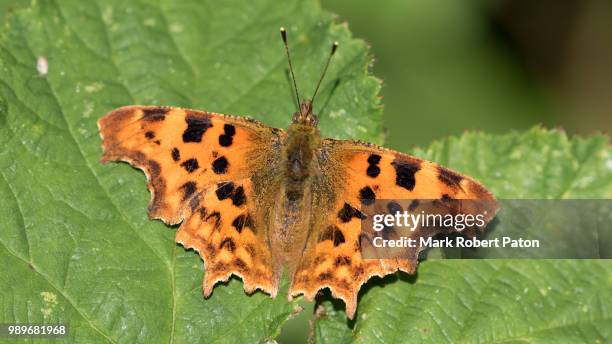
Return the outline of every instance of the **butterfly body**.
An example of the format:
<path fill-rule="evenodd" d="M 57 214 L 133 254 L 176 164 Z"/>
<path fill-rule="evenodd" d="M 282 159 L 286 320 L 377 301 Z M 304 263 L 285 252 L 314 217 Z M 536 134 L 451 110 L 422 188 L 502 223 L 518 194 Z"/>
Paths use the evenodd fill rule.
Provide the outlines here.
<path fill-rule="evenodd" d="M 283 178 L 279 186 L 273 216 L 277 221 L 271 225 L 273 229 L 272 238 L 273 247 L 283 248 L 276 255 L 288 269 L 290 275 L 294 272 L 310 235 L 313 231 L 312 212 L 317 206 L 312 203 L 316 200 L 312 194 L 319 194 L 321 190 L 316 190 L 316 181 L 320 176 L 318 151 L 322 141 L 317 127 L 318 121 L 316 115 L 312 113 L 312 107 L 310 101 L 303 101 L 300 106 L 300 110 L 294 114 L 292 122 L 287 129 L 287 134 L 280 153 Z"/>

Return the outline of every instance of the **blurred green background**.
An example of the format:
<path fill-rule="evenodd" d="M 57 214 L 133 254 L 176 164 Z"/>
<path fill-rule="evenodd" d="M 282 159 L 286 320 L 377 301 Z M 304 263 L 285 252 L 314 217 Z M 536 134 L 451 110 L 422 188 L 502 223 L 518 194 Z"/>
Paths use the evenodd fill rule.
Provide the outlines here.
<path fill-rule="evenodd" d="M 462 1 L 440 0 L 323 0 L 321 6 L 339 15 L 339 21 L 346 21 L 354 36 L 368 41 L 375 59 L 372 73 L 383 80 L 382 100 L 387 131 L 387 146 L 407 152 L 413 145 L 426 145 L 433 140 L 451 134 L 459 134 L 466 129 L 500 133 L 515 129 L 524 129 L 540 123 L 550 127 L 563 127 L 568 133 L 588 134 L 599 131 L 609 132 L 612 127 L 612 0 L 588 0 L 582 1 L 548 0 L 533 1 L 519 0 L 482 0 Z"/>

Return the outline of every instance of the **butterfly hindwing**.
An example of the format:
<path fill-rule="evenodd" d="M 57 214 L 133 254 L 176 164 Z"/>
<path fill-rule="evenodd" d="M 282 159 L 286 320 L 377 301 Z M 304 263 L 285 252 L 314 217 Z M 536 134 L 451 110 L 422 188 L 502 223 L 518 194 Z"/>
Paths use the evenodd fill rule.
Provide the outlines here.
<path fill-rule="evenodd" d="M 373 276 L 383 276 L 401 270 L 410 273 L 414 272 L 418 263 L 416 259 L 400 259 L 396 258 L 376 259 L 363 259 L 361 248 L 367 242 L 362 235 L 361 222 L 366 216 L 361 210 L 361 206 L 372 204 L 376 199 L 393 200 L 428 199 L 467 199 L 494 200 L 493 195 L 473 179 L 430 162 L 373 145 L 356 141 L 332 140 L 328 139 L 323 141 L 318 153 L 319 161 L 319 175 L 312 187 L 314 193 L 333 191 L 334 204 L 325 212 L 316 215 L 325 219 L 322 224 L 314 228 L 303 254 L 302 259 L 294 274 L 290 294 L 294 295 L 303 294 L 310 299 L 321 289 L 329 286 L 333 296 L 345 300 L 347 315 L 352 318 L 356 310 L 357 294 L 362 284 Z M 491 216 L 495 214 L 495 209 L 491 209 Z"/>
<path fill-rule="evenodd" d="M 220 281 L 227 281 L 232 274 L 242 277 L 245 291 L 251 292 L 258 288 L 274 296 L 277 292 L 280 273 L 279 267 L 272 258 L 266 239 L 265 221 L 259 209 L 252 203 L 245 200 L 254 196 L 253 183 L 248 179 L 234 181 L 222 182 L 217 185 L 206 188 L 198 194 L 198 206 L 193 209 L 191 214 L 178 230 L 176 237 L 176 241 L 185 247 L 195 249 L 202 257 L 206 263 L 206 272 L 203 284 L 204 296 L 209 297 L 216 283 Z"/>
<path fill-rule="evenodd" d="M 182 223 L 175 240 L 186 247 L 196 249 L 205 261 L 207 270 L 203 285 L 205 295 L 209 295 L 217 281 L 226 281 L 233 273 L 243 278 L 245 290 L 249 292 L 259 288 L 273 295 L 277 292 L 280 267 L 272 259 L 268 245 L 266 224 L 268 213 L 259 204 L 269 202 L 279 182 L 270 168 L 279 163 L 279 146 L 285 134 L 282 130 L 270 128 L 254 120 L 179 108 L 148 106 L 129 106 L 112 111 L 99 121 L 104 151 L 101 161 L 125 161 L 145 172 L 152 197 L 149 206 L 149 217 L 160 219 L 169 224 Z M 267 185 L 263 189 L 257 185 Z"/>

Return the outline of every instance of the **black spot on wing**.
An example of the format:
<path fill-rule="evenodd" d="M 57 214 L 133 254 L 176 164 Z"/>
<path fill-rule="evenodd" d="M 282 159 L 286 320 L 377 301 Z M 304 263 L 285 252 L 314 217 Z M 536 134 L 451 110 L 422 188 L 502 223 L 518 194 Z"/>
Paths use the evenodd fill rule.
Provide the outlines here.
<path fill-rule="evenodd" d="M 330 271 L 327 271 L 320 273 L 320 275 L 316 278 L 321 282 L 329 281 L 333 279 L 333 273 Z"/>
<path fill-rule="evenodd" d="M 241 233 L 243 227 L 244 227 L 246 219 L 246 216 L 243 214 L 235 218 L 232 223 L 232 226 L 235 227 L 236 231 L 239 233 Z"/>
<path fill-rule="evenodd" d="M 199 207 L 197 210 L 197 211 L 199 215 L 201 220 L 204 221 L 206 219 L 207 215 L 207 209 L 204 207 Z"/>
<path fill-rule="evenodd" d="M 345 242 L 345 238 L 342 232 L 342 231 L 337 228 L 336 228 L 335 232 L 334 230 L 333 243 L 334 247 L 336 247 Z"/>
<path fill-rule="evenodd" d="M 196 183 L 192 181 L 188 182 L 187 182 L 181 186 L 181 188 L 183 191 L 183 200 L 185 200 L 192 196 L 196 191 Z"/>
<path fill-rule="evenodd" d="M 318 238 L 318 242 L 322 242 L 327 240 L 331 240 L 333 242 L 334 246 L 337 246 L 345 242 L 345 238 L 342 232 L 337 226 L 331 225 L 319 234 Z"/>
<path fill-rule="evenodd" d="M 225 124 L 224 127 L 224 134 L 219 135 L 219 144 L 224 147 L 228 147 L 232 145 L 233 141 L 233 135 L 234 137 L 236 131 L 234 126 L 230 124 Z"/>
<path fill-rule="evenodd" d="M 239 206 L 243 205 L 246 201 L 246 197 L 244 191 L 244 187 L 240 186 L 235 189 L 235 190 L 232 196 L 231 195 L 233 205 L 238 206 Z"/>
<path fill-rule="evenodd" d="M 351 258 L 347 256 L 337 256 L 334 262 L 334 266 L 337 267 L 344 265 L 350 266 L 351 264 Z"/>
<path fill-rule="evenodd" d="M 218 211 L 214 211 L 212 212 L 206 216 L 205 220 L 207 221 L 213 218 L 215 219 L 214 228 L 215 229 L 217 230 L 220 229 L 221 225 L 221 216 L 219 212 Z"/>
<path fill-rule="evenodd" d="M 182 137 L 184 142 L 201 142 L 202 137 L 206 130 L 212 127 L 212 124 L 209 117 L 201 117 L 189 115 L 184 119 L 187 123 L 187 128 L 184 132 Z"/>
<path fill-rule="evenodd" d="M 379 164 L 380 160 L 381 160 L 381 156 L 377 154 L 371 154 L 368 158 L 368 160 L 367 160 L 369 164 L 373 164 L 374 165 Z"/>
<path fill-rule="evenodd" d="M 408 208 L 411 211 L 413 211 L 419 206 L 420 202 L 419 200 L 412 200 Z"/>
<path fill-rule="evenodd" d="M 388 213 L 394 215 L 399 212 L 400 213 L 404 212 L 400 204 L 394 201 L 392 201 L 388 203 L 387 206 Z"/>
<path fill-rule="evenodd" d="M 373 190 L 368 186 L 366 186 L 360 190 L 359 195 L 360 200 L 363 205 L 369 205 L 373 204 L 376 198 L 376 196 Z"/>
<path fill-rule="evenodd" d="M 365 272 L 365 268 L 364 270 L 363 266 L 359 265 L 353 271 L 353 278 L 357 280 L 361 278 L 364 274 Z"/>
<path fill-rule="evenodd" d="M 369 165 L 366 171 L 366 174 L 370 177 L 374 178 L 378 176 L 380 173 L 380 169 L 378 166 L 374 165 Z"/>
<path fill-rule="evenodd" d="M 415 161 L 404 161 L 396 159 L 390 164 L 395 168 L 396 172 L 396 184 L 410 191 L 414 189 L 416 181 L 415 176 L 416 172 L 420 170 L 420 163 Z"/>
<path fill-rule="evenodd" d="M 235 187 L 234 183 L 230 182 L 223 183 L 218 183 L 216 193 L 218 199 L 221 200 L 231 198 L 233 206 L 241 206 L 246 203 L 246 197 L 243 186 Z"/>
<path fill-rule="evenodd" d="M 154 138 L 155 138 L 155 133 L 152 131 L 149 131 L 145 132 L 145 137 L 150 140 Z"/>
<path fill-rule="evenodd" d="M 233 141 L 232 137 L 223 134 L 219 136 L 219 144 L 223 147 L 228 147 L 232 145 Z"/>
<path fill-rule="evenodd" d="M 242 259 L 238 258 L 237 257 L 234 261 L 234 265 L 241 271 L 243 271 L 247 269 L 247 265 L 246 264 Z"/>
<path fill-rule="evenodd" d="M 180 150 L 179 152 L 178 148 L 173 148 L 171 153 L 172 159 L 176 162 L 178 162 L 180 159 Z"/>
<path fill-rule="evenodd" d="M 247 214 L 245 215 L 240 215 L 244 217 L 239 221 L 242 221 L 242 227 L 248 227 L 254 235 L 255 234 L 257 233 L 255 228 L 255 224 L 253 221 L 253 217 L 252 219 L 251 214 Z M 234 220 L 235 221 L 238 219 Z"/>
<path fill-rule="evenodd" d="M 319 233 L 318 240 L 318 242 L 321 242 L 327 240 L 332 240 L 333 238 L 333 232 L 337 229 L 339 229 L 335 226 L 330 226 L 326 228 L 326 229 Z"/>
<path fill-rule="evenodd" d="M 381 159 L 381 156 L 377 154 L 372 154 L 368 157 L 368 161 L 367 159 L 369 165 L 367 169 L 366 168 L 366 173 L 369 177 L 376 178 L 380 173 L 380 168 L 378 165 Z"/>
<path fill-rule="evenodd" d="M 228 251 L 232 252 L 236 249 L 236 245 L 233 240 L 232 238 L 226 237 L 227 238 L 223 239 L 219 246 L 219 249 L 224 249 L 225 247 Z"/>
<path fill-rule="evenodd" d="M 227 168 L 229 164 L 227 160 L 224 156 L 221 156 L 213 161 L 212 166 L 214 173 L 219 174 L 223 174 L 227 172 Z"/>
<path fill-rule="evenodd" d="M 257 233 L 255 224 L 253 219 L 250 214 L 247 214 L 246 220 L 245 222 L 245 226 L 249 228 L 255 234 Z"/>
<path fill-rule="evenodd" d="M 143 115 L 142 119 L 148 121 L 161 121 L 165 119 L 166 112 L 167 113 L 170 109 L 171 108 L 158 107 L 157 108 L 153 108 L 143 109 Z"/>
<path fill-rule="evenodd" d="M 199 167 L 199 165 L 197 159 L 193 158 L 191 159 L 185 160 L 181 165 L 187 172 L 191 173 L 198 169 Z"/>
<path fill-rule="evenodd" d="M 338 212 L 338 216 L 341 221 L 345 223 L 351 221 L 352 218 L 355 218 L 366 219 L 366 215 L 357 209 L 353 207 L 347 203 L 345 203 L 342 209 Z"/>
<path fill-rule="evenodd" d="M 247 214 L 244 214 L 237 216 L 232 223 L 232 226 L 235 227 L 237 232 L 240 233 L 244 227 L 248 227 L 252 229 L 253 231 L 253 226 L 251 217 Z"/>
<path fill-rule="evenodd" d="M 228 198 L 232 196 L 234 189 L 234 184 L 231 182 L 227 182 L 225 183 L 221 183 L 217 185 L 216 195 L 219 200 L 223 200 Z"/>
<path fill-rule="evenodd" d="M 440 166 L 438 168 L 438 179 L 448 186 L 451 187 L 458 187 L 463 177 L 456 173 L 450 170 Z"/>
<path fill-rule="evenodd" d="M 229 124 L 224 124 L 224 131 L 225 135 L 232 136 L 234 136 L 236 132 L 235 128 L 233 125 Z"/>

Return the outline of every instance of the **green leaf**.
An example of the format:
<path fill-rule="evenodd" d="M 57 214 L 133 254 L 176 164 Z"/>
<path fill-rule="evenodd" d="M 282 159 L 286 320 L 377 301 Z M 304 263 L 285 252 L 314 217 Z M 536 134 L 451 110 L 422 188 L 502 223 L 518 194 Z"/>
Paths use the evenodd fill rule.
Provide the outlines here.
<path fill-rule="evenodd" d="M 0 20 L 4 21 L 6 17 L 16 10 L 21 8 L 25 8 L 29 5 L 30 1 L 31 0 L 0 0 Z"/>
<path fill-rule="evenodd" d="M 95 121 L 105 113 L 120 106 L 134 104 L 158 104 L 187 107 L 232 114 L 249 114 L 272 126 L 286 127 L 295 109 L 285 55 L 278 31 L 280 25 L 286 25 L 301 93 L 310 97 L 334 40 L 341 42 L 314 109 L 321 114 L 320 123 L 325 136 L 354 137 L 381 142 L 381 111 L 378 105 L 379 82 L 366 74 L 370 59 L 364 42 L 352 39 L 346 26 L 334 24 L 332 16 L 322 11 L 314 0 L 284 2 L 282 6 L 272 0 L 242 2 L 190 1 L 38 1 L 28 9 L 15 12 L 3 29 L 0 41 L 0 258 L 0 323 L 63 323 L 69 325 L 69 336 L 65 341 L 85 343 L 252 342 L 274 338 L 297 304 L 286 300 L 286 286 L 275 300 L 260 292 L 248 297 L 237 279 L 216 288 L 210 299 L 204 300 L 200 289 L 204 266 L 197 254 L 173 243 L 175 229 L 147 219 L 146 210 L 149 197 L 144 176 L 125 164 L 100 165 L 101 143 Z M 48 70 L 36 67 L 47 62 Z"/>
<path fill-rule="evenodd" d="M 408 341 L 428 343 L 603 343 L 612 340 L 612 266 L 610 260 L 429 260 L 421 263 L 416 276 L 400 274 L 370 281 L 362 292 L 355 321 L 346 321 L 341 303 L 326 301 L 321 304 L 327 313 L 316 320 L 315 334 L 318 343 L 400 343 Z M 610 198 L 612 194 L 612 156 L 607 136 L 568 139 L 564 133 L 535 128 L 530 131 L 499 136 L 479 133 L 469 133 L 434 143 L 426 150 L 418 150 L 416 154 L 463 172 L 480 180 L 500 198 L 534 199 L 561 198 Z"/>

